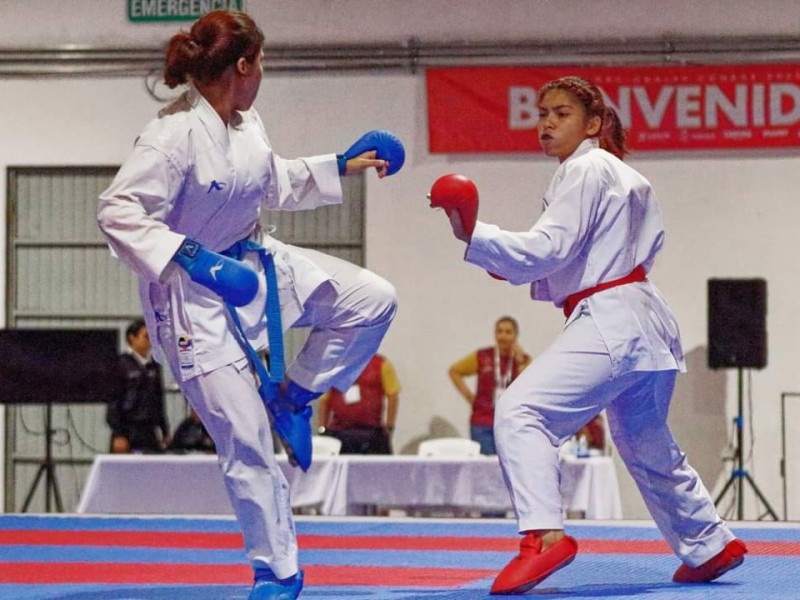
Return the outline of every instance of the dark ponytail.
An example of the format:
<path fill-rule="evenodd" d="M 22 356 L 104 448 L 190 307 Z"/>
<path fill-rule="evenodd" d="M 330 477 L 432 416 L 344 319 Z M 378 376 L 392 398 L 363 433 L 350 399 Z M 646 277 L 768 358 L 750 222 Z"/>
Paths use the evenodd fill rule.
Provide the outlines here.
<path fill-rule="evenodd" d="M 554 90 L 562 90 L 570 94 L 583 106 L 588 118 L 598 116 L 601 120 L 601 126 L 597 135 L 601 147 L 622 160 L 629 152 L 626 143 L 627 134 L 618 115 L 614 109 L 606 105 L 601 92 L 595 85 L 582 78 L 571 76 L 567 76 L 549 82 L 539 90 L 538 97 L 540 101 L 547 92 Z"/>
<path fill-rule="evenodd" d="M 243 12 L 219 10 L 207 14 L 194 23 L 189 32 L 180 31 L 171 38 L 167 45 L 164 72 L 165 83 L 171 88 L 187 82 L 191 79 L 205 83 L 213 81 L 222 75 L 226 69 L 237 62 L 240 57 L 252 62 L 258 55 L 264 42 L 263 33 L 249 16 Z"/>
<path fill-rule="evenodd" d="M 167 47 L 164 72 L 164 81 L 168 87 L 173 88 L 188 82 L 188 76 L 196 72 L 198 66 L 201 62 L 203 57 L 203 49 L 195 42 L 191 38 L 190 34 L 184 31 L 180 31 L 170 39 Z"/>
<path fill-rule="evenodd" d="M 613 108 L 606 106 L 602 122 L 601 130 L 599 135 L 601 147 L 621 159 L 629 153 L 626 143 L 627 134 L 616 111 Z"/>

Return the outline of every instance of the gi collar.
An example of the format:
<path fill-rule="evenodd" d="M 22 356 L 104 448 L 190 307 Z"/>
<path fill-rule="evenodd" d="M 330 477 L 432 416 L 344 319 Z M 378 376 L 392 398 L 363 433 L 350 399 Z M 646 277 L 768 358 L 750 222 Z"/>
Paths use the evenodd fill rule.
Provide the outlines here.
<path fill-rule="evenodd" d="M 577 157 L 581 156 L 594 149 L 599 148 L 599 138 L 588 138 L 583 140 L 579 145 L 567 159 L 567 161 Z"/>
<path fill-rule="evenodd" d="M 218 142 L 221 146 L 226 147 L 229 145 L 229 137 L 228 128 L 220 116 L 213 107 L 194 85 L 190 83 L 188 91 L 188 99 L 193 109 L 213 139 Z M 233 111 L 230 126 L 235 127 L 241 123 L 241 116 L 237 111 Z"/>

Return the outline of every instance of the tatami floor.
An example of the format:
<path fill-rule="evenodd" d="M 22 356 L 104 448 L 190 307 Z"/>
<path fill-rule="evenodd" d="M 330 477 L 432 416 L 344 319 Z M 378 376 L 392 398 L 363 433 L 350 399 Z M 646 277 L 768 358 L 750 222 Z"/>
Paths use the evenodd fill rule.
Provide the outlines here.
<path fill-rule="evenodd" d="M 0 516 L 0 598 L 19 600 L 157 600 L 246 600 L 251 576 L 233 519 L 140 518 L 4 515 Z M 514 553 L 518 542 L 512 520 L 490 520 L 351 518 L 339 520 L 309 517 L 298 519 L 300 558 L 308 582 L 301 598 L 335 600 L 474 600 L 487 598 L 492 578 Z M 662 600 L 767 599 L 800 599 L 800 527 L 778 523 L 733 524 L 734 530 L 751 548 L 744 565 L 710 585 L 676 585 L 670 579 L 678 563 L 650 522 L 569 522 L 567 531 L 579 540 L 580 553 L 574 562 L 526 595 L 532 598 L 584 599 L 594 598 Z"/>

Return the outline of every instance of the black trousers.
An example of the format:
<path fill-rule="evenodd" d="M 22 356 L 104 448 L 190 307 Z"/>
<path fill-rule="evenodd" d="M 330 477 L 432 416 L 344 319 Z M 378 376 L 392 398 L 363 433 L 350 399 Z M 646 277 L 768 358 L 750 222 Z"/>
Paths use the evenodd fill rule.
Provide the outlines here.
<path fill-rule="evenodd" d="M 359 427 L 345 430 L 334 431 L 328 430 L 327 434 L 340 440 L 342 443 L 341 454 L 392 454 L 391 446 L 388 433 L 383 427 Z"/>

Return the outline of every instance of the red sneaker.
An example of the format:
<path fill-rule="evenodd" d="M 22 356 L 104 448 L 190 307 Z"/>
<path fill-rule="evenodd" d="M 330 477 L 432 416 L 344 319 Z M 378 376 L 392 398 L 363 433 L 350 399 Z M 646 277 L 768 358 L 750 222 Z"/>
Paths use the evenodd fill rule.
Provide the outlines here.
<path fill-rule="evenodd" d="M 569 536 L 565 536 L 542 552 L 542 539 L 530 532 L 522 539 L 520 546 L 520 553 L 509 562 L 496 578 L 489 593 L 511 595 L 524 593 L 534 587 L 555 572 L 571 563 L 577 554 L 577 543 L 575 539 Z"/>
<path fill-rule="evenodd" d="M 744 554 L 748 552 L 746 546 L 740 539 L 734 539 L 726 545 L 724 549 L 713 557 L 698 567 L 690 567 L 684 564 L 679 567 L 673 576 L 673 581 L 679 583 L 703 583 L 712 581 L 742 564 L 744 560 Z"/>

